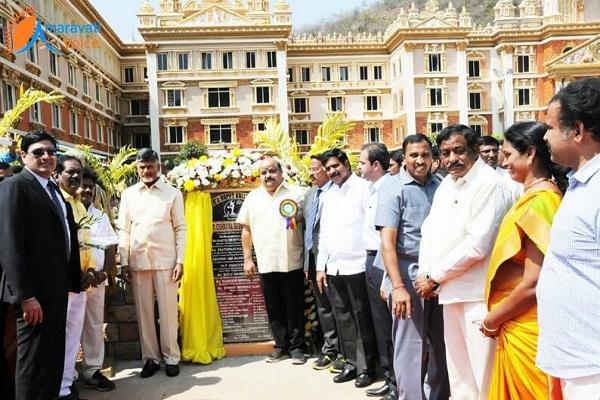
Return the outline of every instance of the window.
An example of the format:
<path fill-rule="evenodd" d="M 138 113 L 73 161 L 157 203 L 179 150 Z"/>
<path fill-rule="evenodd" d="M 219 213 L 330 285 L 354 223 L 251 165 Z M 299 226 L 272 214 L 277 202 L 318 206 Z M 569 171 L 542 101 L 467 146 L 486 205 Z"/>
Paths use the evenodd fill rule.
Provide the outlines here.
<path fill-rule="evenodd" d="M 443 98 L 442 89 L 440 88 L 432 88 L 430 89 L 429 90 L 430 102 L 430 106 L 439 106 L 443 105 Z"/>
<path fill-rule="evenodd" d="M 48 52 L 49 56 L 49 63 L 50 73 L 55 76 L 59 76 L 60 75 L 59 66 L 59 62 L 58 57 L 54 52 L 50 51 Z"/>
<path fill-rule="evenodd" d="M 256 68 L 256 52 L 246 52 L 246 68 L 247 68 L 251 69 Z"/>
<path fill-rule="evenodd" d="M 7 26 L 7 21 L 5 17 L 0 16 L 0 44 L 4 45 L 4 46 L 8 45 L 5 42 L 6 36 L 5 38 Z"/>
<path fill-rule="evenodd" d="M 41 112 L 40 103 L 36 103 L 30 106 L 30 120 L 34 122 L 41 122 Z"/>
<path fill-rule="evenodd" d="M 329 67 L 322 67 L 321 70 L 322 75 L 321 79 L 324 83 L 325 82 L 331 81 L 331 68 Z"/>
<path fill-rule="evenodd" d="M 308 99 L 306 98 L 294 98 L 293 101 L 293 112 L 296 113 L 307 113 L 308 111 Z"/>
<path fill-rule="evenodd" d="M 157 70 L 160 71 L 166 71 L 169 69 L 168 60 L 168 54 L 166 53 L 157 53 Z"/>
<path fill-rule="evenodd" d="M 75 67 L 71 64 L 69 64 L 68 67 L 68 84 L 72 86 L 76 86 L 76 74 Z"/>
<path fill-rule="evenodd" d="M 208 88 L 208 108 L 215 108 L 230 107 L 231 105 L 230 92 L 230 88 Z"/>
<path fill-rule="evenodd" d="M 145 133 L 143 134 L 132 134 L 131 137 L 131 142 L 134 147 L 138 149 L 144 148 L 146 147 L 150 147 L 150 135 Z"/>
<path fill-rule="evenodd" d="M 70 128 L 71 134 L 76 135 L 78 135 L 79 132 L 78 127 L 78 116 L 76 112 L 72 110 L 70 112 Z"/>
<path fill-rule="evenodd" d="M 169 89 L 167 90 L 166 91 L 166 106 L 169 107 L 182 107 L 183 105 L 183 95 L 182 90 L 178 89 Z"/>
<path fill-rule="evenodd" d="M 288 82 L 294 82 L 294 72 L 293 74 L 294 69 L 292 68 L 288 68 L 287 77 L 288 75 Z"/>
<path fill-rule="evenodd" d="M 530 72 L 530 56 L 528 55 L 521 55 L 517 56 L 517 72 L 520 73 L 526 73 Z"/>
<path fill-rule="evenodd" d="M 341 81 L 348 81 L 349 79 L 349 69 L 347 66 L 343 66 L 339 68 L 340 80 Z"/>
<path fill-rule="evenodd" d="M 52 127 L 61 129 L 62 127 L 61 107 L 59 105 L 53 104 L 52 107 Z"/>
<path fill-rule="evenodd" d="M 106 107 L 107 109 L 111 109 L 112 107 L 112 96 L 109 90 L 107 88 L 105 93 L 106 99 Z"/>
<path fill-rule="evenodd" d="M 99 83 L 96 83 L 95 86 L 95 97 L 97 102 L 101 102 L 102 100 L 101 88 Z"/>
<path fill-rule="evenodd" d="M 274 51 L 268 51 L 267 54 L 267 67 L 270 68 L 276 68 L 277 66 L 276 52 Z"/>
<path fill-rule="evenodd" d="M 524 89 L 518 89 L 518 95 L 517 104 L 520 106 L 526 106 L 531 104 L 530 91 L 530 89 L 526 88 Z"/>
<path fill-rule="evenodd" d="M 473 92 L 469 93 L 469 108 L 473 110 L 480 110 L 481 108 L 481 93 L 476 92 Z"/>
<path fill-rule="evenodd" d="M 330 109 L 328 110 L 331 112 L 338 112 L 343 111 L 344 107 L 343 106 L 343 98 L 341 97 L 331 97 L 329 100 Z"/>
<path fill-rule="evenodd" d="M 436 135 L 443 130 L 443 124 L 438 122 L 434 123 L 430 123 L 429 125 L 431 133 Z"/>
<path fill-rule="evenodd" d="M 88 139 L 92 139 L 91 126 L 91 121 L 90 119 L 86 117 L 84 120 L 85 138 Z"/>
<path fill-rule="evenodd" d="M 148 79 L 148 72 L 147 74 L 148 70 L 147 67 L 143 67 L 143 75 L 144 79 Z"/>
<path fill-rule="evenodd" d="M 428 57 L 428 67 L 427 71 L 430 72 L 441 72 L 442 70 L 442 65 L 441 54 L 429 54 Z"/>
<path fill-rule="evenodd" d="M 178 66 L 178 70 L 187 70 L 189 69 L 189 65 L 188 61 L 189 55 L 188 53 L 179 53 L 177 54 Z"/>
<path fill-rule="evenodd" d="M 267 104 L 271 102 L 270 95 L 270 87 L 256 87 L 255 90 L 256 95 L 255 102 L 259 104 Z"/>
<path fill-rule="evenodd" d="M 366 142 L 380 142 L 380 128 L 378 127 L 368 127 L 366 131 Z"/>
<path fill-rule="evenodd" d="M 146 98 L 142 100 L 131 100 L 130 103 L 130 115 L 149 115 L 149 102 Z"/>
<path fill-rule="evenodd" d="M 368 80 L 368 67 L 366 66 L 360 66 L 359 69 L 359 79 L 362 80 Z"/>
<path fill-rule="evenodd" d="M 255 131 L 264 131 L 266 128 L 266 124 L 264 123 L 257 123 L 255 127 Z"/>
<path fill-rule="evenodd" d="M 212 53 L 203 52 L 202 54 L 201 52 L 201 68 L 204 70 L 211 70 L 212 68 Z"/>
<path fill-rule="evenodd" d="M 233 53 L 231 52 L 224 52 L 222 55 L 222 68 L 225 69 L 233 69 Z"/>
<path fill-rule="evenodd" d="M 4 83 L 2 87 L 3 112 L 14 108 L 16 104 L 17 100 L 17 91 L 16 87 L 6 83 Z"/>
<path fill-rule="evenodd" d="M 37 45 L 32 45 L 27 51 L 27 60 L 31 62 L 32 63 L 37 64 L 38 62 L 38 54 Z"/>
<path fill-rule="evenodd" d="M 299 129 L 294 131 L 295 135 L 295 139 L 298 145 L 308 145 L 309 143 L 309 134 L 308 130 L 304 129 Z"/>
<path fill-rule="evenodd" d="M 82 78 L 83 93 L 85 94 L 89 94 L 89 78 L 88 76 L 84 74 Z"/>
<path fill-rule="evenodd" d="M 383 77 L 382 66 L 374 66 L 373 68 L 374 78 L 375 80 L 379 80 L 383 79 Z"/>
<path fill-rule="evenodd" d="M 310 67 L 302 67 L 301 70 L 301 78 L 302 82 L 310 82 L 311 80 L 311 73 Z"/>
<path fill-rule="evenodd" d="M 400 58 L 398 61 L 398 76 L 402 75 L 402 61 Z"/>
<path fill-rule="evenodd" d="M 124 79 L 125 83 L 133 83 L 134 81 L 134 68 L 132 67 L 128 67 L 124 68 Z"/>
<path fill-rule="evenodd" d="M 369 111 L 375 111 L 379 110 L 379 97 L 377 96 L 366 96 L 365 101 L 366 99 L 366 110 Z"/>
<path fill-rule="evenodd" d="M 183 126 L 169 126 L 167 130 L 167 143 L 172 144 L 180 144 L 184 142 L 184 130 Z"/>
<path fill-rule="evenodd" d="M 468 63 L 468 76 L 471 77 L 480 77 L 480 61 L 478 60 L 469 60 Z"/>
<path fill-rule="evenodd" d="M 478 125 L 470 125 L 470 128 L 476 133 L 478 137 L 481 137 L 482 135 L 482 125 L 476 124 Z"/>
<path fill-rule="evenodd" d="M 209 140 L 211 144 L 220 143 L 233 143 L 233 136 L 232 129 L 231 125 L 211 125 L 209 128 Z"/>
<path fill-rule="evenodd" d="M 100 143 L 104 143 L 104 136 L 103 127 L 98 121 L 97 126 L 97 142 Z"/>

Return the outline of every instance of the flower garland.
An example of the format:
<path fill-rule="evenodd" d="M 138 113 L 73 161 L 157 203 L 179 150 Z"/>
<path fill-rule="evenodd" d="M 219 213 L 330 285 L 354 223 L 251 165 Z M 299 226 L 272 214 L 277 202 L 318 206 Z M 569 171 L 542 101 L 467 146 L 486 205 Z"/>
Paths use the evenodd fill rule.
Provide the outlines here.
<path fill-rule="evenodd" d="M 231 150 L 214 152 L 202 156 L 198 159 L 191 159 L 182 163 L 167 173 L 167 181 L 175 187 L 186 192 L 197 190 L 202 190 L 226 188 L 234 188 L 253 187 L 257 185 L 259 177 L 259 162 L 266 157 L 258 152 L 247 152 L 236 148 Z M 294 166 L 282 164 L 284 179 L 289 182 L 294 183 L 298 172 Z"/>

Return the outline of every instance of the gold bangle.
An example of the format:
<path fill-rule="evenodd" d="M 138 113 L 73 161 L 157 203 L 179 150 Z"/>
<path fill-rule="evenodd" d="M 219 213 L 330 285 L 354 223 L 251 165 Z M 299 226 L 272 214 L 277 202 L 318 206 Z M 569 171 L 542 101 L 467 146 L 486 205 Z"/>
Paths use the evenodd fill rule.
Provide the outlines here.
<path fill-rule="evenodd" d="M 402 283 L 400 284 L 394 285 L 392 289 L 392 290 L 401 289 L 399 288 L 404 288 L 405 286 L 406 285 Z"/>
<path fill-rule="evenodd" d="M 496 332 L 501 328 L 497 328 L 494 330 L 490 329 L 486 326 L 484 321 L 482 321 L 482 326 L 485 331 L 492 333 Z"/>

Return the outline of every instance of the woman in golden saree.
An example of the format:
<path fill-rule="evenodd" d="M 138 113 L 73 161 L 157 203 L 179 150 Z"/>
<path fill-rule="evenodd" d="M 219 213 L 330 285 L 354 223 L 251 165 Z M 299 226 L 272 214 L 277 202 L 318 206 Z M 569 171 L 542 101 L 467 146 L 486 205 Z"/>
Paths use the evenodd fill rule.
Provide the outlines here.
<path fill-rule="evenodd" d="M 498 343 L 495 359 L 489 399 L 539 399 L 548 398 L 548 380 L 545 374 L 535 366 L 538 333 L 537 310 L 535 291 L 544 256 L 548 245 L 550 226 L 562 198 L 561 191 L 555 182 L 565 182 L 565 170 L 551 162 L 548 148 L 543 139 L 546 128 L 545 124 L 534 122 L 517 123 L 507 130 L 503 147 L 505 158 L 503 164 L 508 170 L 514 180 L 524 185 L 524 194 L 507 213 L 500 228 L 490 261 L 486 284 L 485 298 L 489 313 L 481 324 L 481 332 L 488 337 L 497 337 Z"/>

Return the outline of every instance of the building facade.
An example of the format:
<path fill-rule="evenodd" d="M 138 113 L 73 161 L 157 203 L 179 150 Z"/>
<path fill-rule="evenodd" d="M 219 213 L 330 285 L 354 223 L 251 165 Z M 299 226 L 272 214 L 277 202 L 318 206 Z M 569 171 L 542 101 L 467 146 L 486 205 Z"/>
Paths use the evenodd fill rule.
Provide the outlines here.
<path fill-rule="evenodd" d="M 542 119 L 549 98 L 564 84 L 579 77 L 600 75 L 600 4 L 595 0 L 522 0 L 515 6 L 512 0 L 497 0 L 494 23 L 484 27 L 474 26 L 467 10 L 456 10 L 450 2 L 428 1 L 424 9 L 403 9 L 385 31 L 374 34 L 354 33 L 312 36 L 292 34 L 291 9 L 285 1 L 251 0 L 159 0 L 157 8 L 145 0 L 136 15 L 143 44 L 124 44 L 87 0 L 9 0 L 0 5 L 0 26 L 4 39 L 0 49 L 1 112 L 11 108 L 21 84 L 62 93 L 66 96 L 62 106 L 39 105 L 21 120 L 16 130 L 21 133 L 38 126 L 53 132 L 65 147 L 84 142 L 100 154 L 110 154 L 128 142 L 139 148 L 150 145 L 167 158 L 176 155 L 186 141 L 197 140 L 214 149 L 237 147 L 255 148 L 251 135 L 271 117 L 275 117 L 305 150 L 313 141 L 319 125 L 329 113 L 343 112 L 356 123 L 346 140 L 354 150 L 367 141 L 382 141 L 390 148 L 398 148 L 406 135 L 418 132 L 432 135 L 454 122 L 470 125 L 483 136 L 499 133 L 516 121 Z M 60 47 L 61 55 L 37 46 L 22 54 L 13 55 L 7 35 L 21 11 L 34 6 L 41 24 L 101 24 L 102 30 L 79 35 L 46 31 L 47 41 Z"/>

